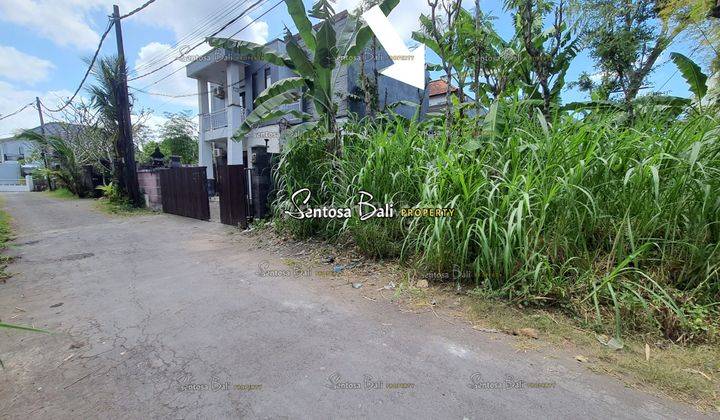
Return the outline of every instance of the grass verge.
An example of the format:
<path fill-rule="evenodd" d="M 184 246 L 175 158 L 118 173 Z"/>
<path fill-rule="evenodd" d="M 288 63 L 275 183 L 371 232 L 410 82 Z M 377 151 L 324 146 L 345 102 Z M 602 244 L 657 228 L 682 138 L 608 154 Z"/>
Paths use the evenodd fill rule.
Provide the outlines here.
<path fill-rule="evenodd" d="M 106 214 L 125 217 L 155 214 L 157 213 L 147 208 L 137 208 L 123 202 L 118 202 L 107 199 L 100 199 L 95 202 L 95 207 Z"/>
<path fill-rule="evenodd" d="M 59 188 L 51 191 L 49 190 L 44 191 L 43 194 L 54 198 L 67 200 L 74 199 L 78 199 L 78 197 L 71 192 L 65 188 Z"/>
<path fill-rule="evenodd" d="M 12 238 L 12 232 L 10 224 L 11 219 L 8 213 L 4 211 L 4 209 L 0 208 L 0 251 L 3 252 L 8 247 L 8 243 Z M 6 272 L 7 265 L 11 262 L 13 258 L 3 253 L 0 256 L 0 281 L 3 281 L 12 276 Z M 4 206 L 4 202 L 0 199 L 0 206 Z"/>

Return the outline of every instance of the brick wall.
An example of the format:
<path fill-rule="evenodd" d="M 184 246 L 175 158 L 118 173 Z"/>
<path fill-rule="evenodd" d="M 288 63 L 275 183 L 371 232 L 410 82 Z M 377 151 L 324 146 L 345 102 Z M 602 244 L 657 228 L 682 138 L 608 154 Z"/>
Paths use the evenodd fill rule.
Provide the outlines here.
<path fill-rule="evenodd" d="M 162 209 L 162 203 L 159 173 L 158 170 L 138 170 L 138 180 L 141 193 L 145 195 L 148 207 L 154 210 L 161 211 Z"/>

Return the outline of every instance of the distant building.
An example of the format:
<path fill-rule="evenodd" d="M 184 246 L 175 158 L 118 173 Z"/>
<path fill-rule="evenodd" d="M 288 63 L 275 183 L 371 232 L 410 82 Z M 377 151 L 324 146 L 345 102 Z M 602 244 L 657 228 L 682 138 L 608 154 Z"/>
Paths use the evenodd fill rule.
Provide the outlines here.
<path fill-rule="evenodd" d="M 39 161 L 30 161 L 31 157 L 37 146 L 34 142 L 30 141 L 15 136 L 7 138 L 0 139 L 0 163 L 23 160 L 26 165 L 40 165 Z M 50 136 L 54 136 L 66 139 L 70 139 L 76 136 L 83 130 L 83 126 L 67 123 L 52 122 L 44 124 L 45 135 Z M 43 129 L 39 126 L 29 130 L 37 133 L 41 133 Z"/>
<path fill-rule="evenodd" d="M 0 179 L 5 180 L 16 180 L 21 178 L 25 175 L 42 166 L 42 162 L 39 153 L 34 153 L 38 147 L 34 142 L 14 136 L 2 139 L 0 139 Z M 54 122 L 44 124 L 45 135 L 54 136 L 66 139 L 70 139 L 76 136 L 82 132 L 83 126 L 73 124 Z M 42 132 L 41 127 L 39 126 L 29 130 L 38 133 Z"/>
<path fill-rule="evenodd" d="M 427 87 L 429 98 L 429 107 L 428 112 L 435 113 L 442 112 L 446 109 L 447 103 L 447 93 L 449 89 L 452 95 L 459 96 L 459 91 L 458 87 L 448 84 L 446 80 L 442 79 L 438 79 L 430 82 Z"/>

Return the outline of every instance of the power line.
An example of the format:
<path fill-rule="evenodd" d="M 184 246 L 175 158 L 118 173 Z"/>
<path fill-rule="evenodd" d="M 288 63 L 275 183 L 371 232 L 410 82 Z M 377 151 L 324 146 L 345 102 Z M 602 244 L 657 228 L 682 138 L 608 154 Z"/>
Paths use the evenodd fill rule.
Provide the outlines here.
<path fill-rule="evenodd" d="M 668 79 L 656 90 L 660 91 L 678 74 L 679 70 L 676 66 L 675 70 Z M 700 45 L 697 45 L 690 53 L 688 57 L 691 58 L 700 47 Z"/>
<path fill-rule="evenodd" d="M 242 17 L 257 7 L 261 3 L 265 3 L 269 0 L 258 0 L 253 4 L 240 13 L 240 14 L 225 24 L 219 29 L 213 32 L 210 36 L 214 36 L 234 23 Z M 153 70 L 139 76 L 134 77 L 128 80 L 133 81 L 147 76 L 167 67 L 178 60 L 181 57 L 177 56 L 167 63 Z M 194 50 L 205 43 L 204 38 L 189 49 L 184 51 L 184 55 Z M 176 70 L 160 80 L 164 80 L 171 75 L 180 70 Z M 242 3 L 246 4 L 248 0 Z"/>
<path fill-rule="evenodd" d="M 250 6 L 237 16 L 229 21 L 218 30 L 209 36 L 211 37 L 216 35 L 244 16 L 250 11 L 256 7 L 261 3 L 265 3 L 269 0 L 258 0 Z M 171 64 L 177 61 L 180 57 L 175 57 L 174 59 L 167 63 L 153 70 L 138 76 L 129 79 L 129 81 L 133 81 L 148 76 L 157 72 L 167 67 Z M 187 51 L 188 53 L 192 51 L 200 46 L 204 44 L 205 40 L 199 42 Z M 166 77 L 160 80 L 164 80 Z M 281 0 L 278 4 L 282 2 Z M 174 72 L 170 74 L 174 74 Z"/>
<path fill-rule="evenodd" d="M 158 92 L 152 92 L 137 88 L 133 87 L 128 87 L 134 91 L 145 94 L 153 96 L 156 96 L 172 98 L 184 98 L 188 97 L 197 96 L 201 94 L 199 93 L 182 94 L 176 95 L 166 94 Z"/>
<path fill-rule="evenodd" d="M 57 112 L 61 111 L 67 107 L 75 98 L 81 89 L 87 78 L 91 72 L 93 68 L 100 51 L 103 43 L 113 26 L 113 22 L 111 21 L 102 36 L 95 52 L 83 77 L 80 83 L 70 99 L 62 106 L 60 108 L 53 110 L 46 108 L 49 112 Z"/>
<path fill-rule="evenodd" d="M 277 7 L 282 3 L 283 3 L 283 0 L 280 0 L 274 5 L 270 8 L 254 19 L 248 24 L 228 37 L 228 38 L 232 38 L 237 35 L 241 32 L 246 29 L 258 20 Z M 217 33 L 211 35 L 211 37 L 217 35 Z"/>
<path fill-rule="evenodd" d="M 210 93 L 210 91 L 198 92 L 197 93 L 179 94 L 175 95 L 171 94 L 167 94 L 159 92 L 151 92 L 140 88 L 128 87 L 131 89 L 138 92 L 149 95 L 154 96 L 166 97 L 171 98 L 184 98 L 196 96 L 199 96 L 201 93 L 204 94 Z M 241 80 L 225 87 L 228 89 L 245 82 Z"/>
<path fill-rule="evenodd" d="M 257 17 L 250 22 L 234 34 L 231 37 L 236 35 L 246 29 L 253 24 L 258 20 L 274 9 L 282 3 L 283 3 L 283 0 L 279 0 L 277 3 Z M 186 67 L 180 67 L 163 77 L 150 84 L 145 86 L 143 89 L 146 89 L 161 82 L 165 80 L 174 74 L 175 74 Z M 219 31 L 210 36 L 217 35 Z"/>
<path fill-rule="evenodd" d="M 194 26 L 195 29 L 184 35 L 178 38 L 176 42 L 166 51 L 158 54 L 150 59 L 146 62 L 137 66 L 129 72 L 135 74 L 144 71 L 158 65 L 173 56 L 182 54 L 182 44 L 188 44 L 197 41 L 199 34 L 212 26 L 214 21 L 224 15 L 231 13 L 233 9 L 241 5 L 245 0 L 238 0 L 225 5 L 220 9 L 200 20 Z"/>
<path fill-rule="evenodd" d="M 124 19 L 133 15 L 149 6 L 151 4 L 155 2 L 157 0 L 148 0 L 141 6 L 124 15 L 120 16 L 120 19 Z"/>
<path fill-rule="evenodd" d="M 4 115 L 0 116 L 0 120 L 3 120 L 7 118 L 11 117 L 20 113 L 29 107 L 34 106 L 34 102 L 30 102 L 19 109 L 9 114 Z"/>
<path fill-rule="evenodd" d="M 230 14 L 250 0 L 234 0 L 197 22 L 194 30 L 180 38 L 167 52 L 158 54 L 147 62 L 140 65 L 131 71 L 132 74 L 152 67 L 175 55 L 180 55 L 182 52 L 179 46 L 184 43 L 190 43 L 196 41 L 203 32 L 212 27 L 216 20 L 225 15 Z"/>

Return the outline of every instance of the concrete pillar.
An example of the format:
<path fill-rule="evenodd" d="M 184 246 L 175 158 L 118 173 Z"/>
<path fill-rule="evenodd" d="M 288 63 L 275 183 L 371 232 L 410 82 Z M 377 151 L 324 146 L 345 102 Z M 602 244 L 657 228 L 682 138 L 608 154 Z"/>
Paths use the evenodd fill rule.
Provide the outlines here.
<path fill-rule="evenodd" d="M 232 137 L 239 128 L 243 121 L 244 115 L 244 110 L 242 100 L 240 93 L 242 88 L 241 81 L 244 75 L 243 65 L 236 62 L 228 62 L 226 72 L 226 105 L 228 116 L 228 127 L 227 154 L 228 165 L 236 165 L 243 164 L 243 152 L 245 144 L 245 140 L 235 141 Z"/>
<path fill-rule="evenodd" d="M 197 79 L 198 91 L 198 107 L 200 120 L 199 121 L 200 130 L 201 136 L 203 133 L 203 120 L 202 116 L 209 113 L 208 85 L 207 81 L 202 79 Z"/>
<path fill-rule="evenodd" d="M 214 179 L 213 166 L 213 144 L 209 141 L 201 140 L 199 147 L 199 166 L 203 166 L 206 167 L 206 173 L 208 179 Z"/>
<path fill-rule="evenodd" d="M 197 79 L 198 89 L 199 130 L 199 166 L 206 166 L 207 179 L 214 179 L 213 168 L 213 150 L 212 143 L 207 141 L 205 137 L 204 115 L 209 113 L 208 86 L 208 82 L 202 79 Z"/>

